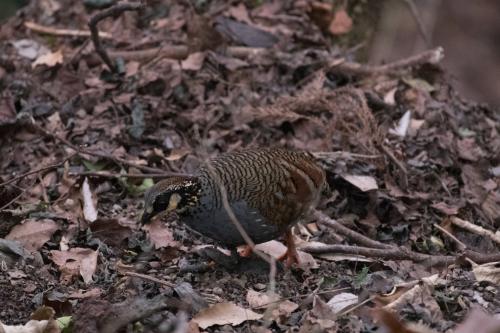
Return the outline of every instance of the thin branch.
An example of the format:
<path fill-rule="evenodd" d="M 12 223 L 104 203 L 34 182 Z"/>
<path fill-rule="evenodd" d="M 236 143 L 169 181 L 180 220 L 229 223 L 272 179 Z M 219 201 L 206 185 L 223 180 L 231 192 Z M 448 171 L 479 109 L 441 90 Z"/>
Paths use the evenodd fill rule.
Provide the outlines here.
<path fill-rule="evenodd" d="M 410 10 L 411 13 L 415 21 L 420 34 L 422 37 L 424 41 L 426 46 L 429 47 L 431 46 L 431 38 L 430 38 L 428 33 L 424 27 L 424 25 L 419 11 L 414 1 L 412 0 L 404 0 L 404 1 Z"/>
<path fill-rule="evenodd" d="M 49 137 L 69 147 L 74 150 L 80 155 L 89 155 L 94 156 L 108 160 L 110 160 L 116 163 L 130 166 L 146 172 L 155 173 L 164 173 L 164 171 L 160 169 L 150 167 L 137 164 L 118 157 L 115 157 L 108 153 L 104 153 L 92 151 L 86 149 L 75 145 L 66 139 L 61 137 L 56 134 L 51 133 L 46 130 L 37 124 L 33 123 L 31 125 L 33 129 L 43 134 L 44 136 Z"/>
<path fill-rule="evenodd" d="M 310 153 L 318 159 L 329 160 L 339 159 L 337 158 L 347 159 L 351 158 L 356 159 L 358 158 L 363 159 L 377 159 L 382 158 L 382 155 L 375 155 L 359 154 L 346 151 L 334 151 L 330 152 L 312 152 Z"/>
<path fill-rule="evenodd" d="M 90 37 L 91 33 L 85 30 L 63 29 L 46 26 L 41 25 L 31 21 L 27 21 L 23 23 L 27 28 L 33 31 L 45 34 L 53 35 L 58 36 L 83 37 Z M 105 39 L 112 39 L 112 34 L 105 32 L 99 32 L 99 37 Z"/>
<path fill-rule="evenodd" d="M 493 232 L 482 227 L 465 220 L 463 220 L 457 217 L 450 217 L 450 220 L 452 224 L 468 231 L 482 236 L 487 237 L 494 241 L 495 243 L 500 244 L 500 235 L 496 234 Z"/>
<path fill-rule="evenodd" d="M 357 243 L 368 247 L 380 249 L 391 249 L 392 247 L 391 245 L 385 244 L 371 239 L 363 235 L 344 226 L 337 221 L 332 219 L 322 212 L 316 210 L 313 214 L 316 219 L 318 220 L 317 223 L 328 227 L 332 229 L 337 233 L 344 236 Z"/>
<path fill-rule="evenodd" d="M 380 147 L 381 149 L 389 158 L 398 168 L 401 171 L 402 175 L 402 189 L 406 191 L 408 187 L 408 173 L 406 168 L 394 155 L 386 146 L 382 144 Z"/>
<path fill-rule="evenodd" d="M 133 11 L 138 10 L 144 8 L 143 4 L 139 2 L 128 3 L 126 2 L 121 2 L 100 12 L 95 15 L 89 20 L 88 24 L 91 34 L 91 38 L 93 42 L 95 49 L 97 53 L 112 72 L 117 73 L 117 68 L 113 62 L 110 58 L 101 42 L 97 25 L 99 22 L 108 17 L 116 17 L 126 11 Z"/>
<path fill-rule="evenodd" d="M 431 265 L 450 264 L 456 261 L 460 255 L 464 255 L 479 264 L 500 261 L 500 253 L 490 254 L 485 254 L 466 249 L 456 256 L 436 255 L 432 255 L 415 252 L 404 248 L 382 243 L 371 239 L 352 230 L 331 219 L 325 214 L 319 211 L 315 211 L 314 216 L 318 219 L 318 223 L 330 227 L 340 234 L 363 246 L 336 245 L 314 246 L 306 246 L 301 249 L 306 252 L 319 254 L 324 253 L 339 253 L 355 255 L 361 255 L 372 258 L 376 258 L 390 260 L 410 260 L 416 262 L 425 262 Z"/>
<path fill-rule="evenodd" d="M 175 284 L 168 281 L 159 279 L 154 277 L 139 273 L 130 271 L 123 272 L 124 275 L 140 278 L 146 280 L 162 285 L 172 288 L 174 288 L 176 286 Z"/>
<path fill-rule="evenodd" d="M 386 260 L 409 260 L 414 262 L 425 263 L 429 264 L 430 266 L 439 265 L 448 265 L 454 263 L 460 256 L 438 255 L 433 255 L 420 253 L 409 250 L 403 247 L 391 246 L 385 249 L 365 247 L 346 245 L 324 245 L 322 246 L 306 246 L 301 248 L 302 251 L 314 254 L 337 253 L 364 256 L 370 258 L 374 258 Z M 463 254 L 479 264 L 500 261 L 500 253 L 487 255 L 472 251 L 466 250 Z"/>
<path fill-rule="evenodd" d="M 82 172 L 70 172 L 69 175 L 72 176 L 86 176 L 91 177 L 112 178 L 116 178 L 116 179 L 125 177 L 126 178 L 163 178 L 177 176 L 190 176 L 190 174 L 182 173 L 171 172 L 157 173 L 146 173 L 142 174 L 126 173 L 114 173 L 106 171 L 84 171 Z"/>
<path fill-rule="evenodd" d="M 451 233 L 447 230 L 436 223 L 434 223 L 433 226 L 456 243 L 459 249 L 460 250 L 462 251 L 466 249 L 467 248 L 466 244 L 465 244 L 457 238 Z"/>
<path fill-rule="evenodd" d="M 2 183 L 0 183 L 0 187 L 3 186 L 7 185 L 18 180 L 26 177 L 30 175 L 50 170 L 63 166 L 65 162 L 74 157 L 77 153 L 75 152 L 66 157 L 61 161 L 57 163 L 49 165 L 49 166 L 42 167 L 38 169 L 32 170 L 10 179 Z"/>
<path fill-rule="evenodd" d="M 125 51 L 115 50 L 109 51 L 109 55 L 114 58 L 119 57 L 125 60 L 134 60 L 138 61 L 151 59 L 157 56 L 161 56 L 161 58 L 166 58 L 180 60 L 185 59 L 189 54 L 189 50 L 187 46 L 183 45 L 166 45 L 162 46 L 141 50 L 135 50 Z M 228 56 L 239 58 L 247 58 L 254 55 L 261 54 L 268 51 L 269 49 L 261 48 L 234 46 L 229 46 L 226 50 Z"/>
<path fill-rule="evenodd" d="M 437 47 L 437 48 L 429 50 L 423 52 L 398 61 L 383 65 L 367 65 L 358 63 L 343 61 L 345 62 L 336 62 L 330 69 L 357 75 L 363 75 L 365 76 L 391 73 L 410 68 L 420 66 L 424 64 L 438 64 L 444 57 L 444 51 L 442 47 Z"/>

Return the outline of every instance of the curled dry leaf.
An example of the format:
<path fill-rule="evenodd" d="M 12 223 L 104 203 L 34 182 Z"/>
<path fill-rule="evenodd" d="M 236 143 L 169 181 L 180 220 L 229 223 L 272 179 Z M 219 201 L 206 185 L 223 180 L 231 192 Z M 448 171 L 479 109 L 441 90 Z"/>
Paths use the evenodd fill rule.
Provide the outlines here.
<path fill-rule="evenodd" d="M 57 50 L 59 51 L 47 53 L 39 56 L 32 64 L 32 68 L 34 68 L 39 65 L 45 65 L 49 67 L 53 67 L 57 65 L 58 64 L 62 64 L 63 62 L 63 55 L 62 50 Z"/>
<path fill-rule="evenodd" d="M 154 245 L 156 250 L 163 247 L 179 247 L 179 243 L 173 239 L 173 235 L 171 231 L 160 219 L 156 219 L 151 223 L 142 227 L 147 231 L 148 231 L 149 237 L 151 241 Z"/>
<path fill-rule="evenodd" d="M 59 228 L 58 224 L 54 221 L 49 219 L 36 220 L 34 219 L 29 219 L 13 227 L 10 232 L 5 238 L 9 240 L 18 241 L 29 251 L 37 251 L 46 243 Z"/>
<path fill-rule="evenodd" d="M 345 174 L 340 176 L 348 182 L 355 186 L 362 191 L 365 192 L 378 189 L 378 186 L 376 181 L 373 177 L 369 176 L 359 175 L 353 175 Z"/>
<path fill-rule="evenodd" d="M 68 283 L 73 279 L 73 277 L 80 274 L 86 284 L 92 282 L 92 277 L 97 267 L 98 252 L 91 249 L 81 248 L 72 248 L 68 251 L 61 251 L 55 250 L 51 251 L 51 256 L 53 261 L 59 268 L 61 272 L 61 282 Z"/>
<path fill-rule="evenodd" d="M 331 298 L 327 303 L 327 305 L 331 308 L 334 313 L 339 313 L 346 308 L 350 306 L 358 303 L 358 296 L 351 293 L 339 293 Z"/>
<path fill-rule="evenodd" d="M 106 219 L 100 218 L 90 225 L 93 236 L 99 239 L 108 245 L 114 246 L 116 247 L 120 246 L 123 241 L 131 235 L 132 231 L 130 228 L 121 225 L 117 219 Z"/>
<path fill-rule="evenodd" d="M 181 62 L 181 66 L 183 70 L 186 70 L 197 71 L 201 69 L 204 61 L 205 59 L 205 53 L 203 52 L 196 52 L 191 54 L 186 58 L 186 59 Z"/>
<path fill-rule="evenodd" d="M 401 137 L 405 137 L 409 128 L 411 119 L 411 111 L 406 111 L 405 113 L 399 121 L 398 125 L 394 128 L 393 129 L 389 129 L 389 133 Z"/>
<path fill-rule="evenodd" d="M 256 245 L 256 249 L 265 253 L 276 259 L 280 258 L 286 253 L 287 249 L 285 245 L 278 241 L 274 240 Z M 314 269 L 319 267 L 319 266 L 314 258 L 311 254 L 298 250 L 299 260 L 299 267 L 303 269 Z"/>
<path fill-rule="evenodd" d="M 215 325 L 225 325 L 227 324 L 235 326 L 249 320 L 257 320 L 262 318 L 262 315 L 247 309 L 240 307 L 233 303 L 226 302 L 213 305 L 209 308 L 200 311 L 192 320 L 192 321 L 196 323 L 203 329 Z"/>
<path fill-rule="evenodd" d="M 489 263 L 481 265 L 476 265 L 472 269 L 477 281 L 487 281 L 491 282 L 496 285 L 500 285 L 500 262 L 492 262 L 494 263 Z"/>
<path fill-rule="evenodd" d="M 5 325 L 0 322 L 0 332 L 5 333 L 35 333 L 56 332 L 60 332 L 60 330 L 51 331 L 53 330 L 48 330 L 50 321 L 48 320 L 30 320 L 24 325 L 17 325 L 11 326 L 9 325 Z M 57 329 L 57 324 L 56 327 Z"/>
<path fill-rule="evenodd" d="M 268 306 L 274 302 L 276 302 L 279 300 L 279 296 L 277 294 L 273 294 L 265 293 L 258 292 L 252 289 L 249 289 L 246 296 L 246 299 L 250 306 L 250 307 L 255 309 L 258 308 L 264 308 Z"/>
<path fill-rule="evenodd" d="M 85 220 L 89 221 L 90 222 L 94 222 L 97 218 L 98 213 L 97 212 L 96 206 L 93 199 L 92 193 L 89 186 L 87 177 L 86 179 L 85 177 L 83 184 L 82 185 L 81 192 L 83 203 L 83 213 Z"/>

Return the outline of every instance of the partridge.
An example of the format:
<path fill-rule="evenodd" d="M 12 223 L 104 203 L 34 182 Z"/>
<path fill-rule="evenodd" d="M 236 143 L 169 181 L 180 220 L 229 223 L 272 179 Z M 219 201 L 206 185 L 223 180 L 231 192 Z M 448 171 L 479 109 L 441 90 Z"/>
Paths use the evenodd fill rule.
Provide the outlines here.
<path fill-rule="evenodd" d="M 298 257 L 291 231 L 291 227 L 303 217 L 318 203 L 321 193 L 326 187 L 325 172 L 315 161 L 314 157 L 309 153 L 279 149 L 252 149 L 222 154 L 200 168 L 194 176 L 173 177 L 162 180 L 149 189 L 145 195 L 145 208 L 140 222 L 147 223 L 158 213 L 175 211 L 181 222 L 185 223 L 188 227 L 229 247 L 244 245 L 245 241 L 230 218 L 227 211 L 224 207 L 221 187 L 225 189 L 228 202 L 238 221 L 254 243 L 263 243 L 284 235 L 288 251 L 282 256 L 288 266 L 298 262 Z"/>

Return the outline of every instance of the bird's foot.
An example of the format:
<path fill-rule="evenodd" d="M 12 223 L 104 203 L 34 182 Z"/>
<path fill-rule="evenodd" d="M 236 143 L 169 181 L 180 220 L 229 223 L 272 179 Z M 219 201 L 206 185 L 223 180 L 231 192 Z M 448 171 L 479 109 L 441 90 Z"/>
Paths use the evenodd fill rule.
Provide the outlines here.
<path fill-rule="evenodd" d="M 289 268 L 293 266 L 295 264 L 298 266 L 300 264 L 299 257 L 298 253 L 295 248 L 292 249 L 288 248 L 287 250 L 282 256 L 278 257 L 278 260 L 284 262 L 286 267 Z"/>
<path fill-rule="evenodd" d="M 290 268 L 293 264 L 297 264 L 297 267 L 300 263 L 299 262 L 299 255 L 296 249 L 294 238 L 291 229 L 287 229 L 285 233 L 285 241 L 287 246 L 287 250 L 284 255 L 283 255 L 277 259 L 284 262 L 285 260 L 285 264 L 287 268 Z"/>

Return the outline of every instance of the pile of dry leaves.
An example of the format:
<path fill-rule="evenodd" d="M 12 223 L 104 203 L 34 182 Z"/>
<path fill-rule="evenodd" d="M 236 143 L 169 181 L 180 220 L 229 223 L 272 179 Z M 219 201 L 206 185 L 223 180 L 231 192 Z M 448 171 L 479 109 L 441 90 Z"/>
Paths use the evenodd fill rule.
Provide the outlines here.
<path fill-rule="evenodd" d="M 120 11 L 103 1 L 42 0 L 33 2 L 1 26 L 0 49 L 0 332 L 35 332 L 113 332 L 117 331 L 178 332 L 469 332 L 480 323 L 487 333 L 500 330 L 500 322 L 491 315 L 500 312 L 500 251 L 500 113 L 490 107 L 460 99 L 439 64 L 444 52 L 439 47 L 391 64 L 372 66 L 354 62 L 354 49 L 343 50 L 364 9 L 362 1 L 343 2 L 293 1 L 152 1 Z M 318 212 L 294 230 L 301 250 L 301 267 L 288 270 L 280 268 L 270 281 L 270 267 L 257 257 L 236 263 L 208 264 L 216 256 L 208 240 L 189 232 L 172 217 L 141 229 L 137 224 L 144 191 L 162 176 L 194 172 L 206 155 L 258 146 L 278 146 L 312 151 L 324 166 L 333 194 L 322 202 Z M 262 251 L 278 258 L 285 250 L 279 239 L 259 246 Z M 91 38 L 87 23 L 98 12 L 110 16 L 96 23 L 100 37 Z"/>

